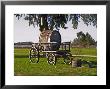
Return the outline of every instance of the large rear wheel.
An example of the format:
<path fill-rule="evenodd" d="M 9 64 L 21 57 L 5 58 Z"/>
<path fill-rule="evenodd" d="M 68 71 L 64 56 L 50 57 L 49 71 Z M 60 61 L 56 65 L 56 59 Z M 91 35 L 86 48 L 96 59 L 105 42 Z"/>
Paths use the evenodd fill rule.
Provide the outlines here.
<path fill-rule="evenodd" d="M 38 53 L 37 49 L 33 49 L 33 47 L 30 51 L 30 56 L 29 56 L 31 64 L 32 63 L 38 63 L 39 61 L 39 56 L 38 58 L 39 53 Z"/>
<path fill-rule="evenodd" d="M 48 59 L 48 63 L 54 65 L 56 64 L 56 58 L 54 53 L 48 53 L 47 57 Z"/>

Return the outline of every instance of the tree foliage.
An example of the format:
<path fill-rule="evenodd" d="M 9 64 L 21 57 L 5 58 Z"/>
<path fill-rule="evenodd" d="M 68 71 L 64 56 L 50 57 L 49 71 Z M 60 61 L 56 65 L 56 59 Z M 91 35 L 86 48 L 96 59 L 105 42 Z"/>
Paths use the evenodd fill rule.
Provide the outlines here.
<path fill-rule="evenodd" d="M 96 46 L 97 43 L 91 36 L 88 32 L 85 34 L 81 31 L 82 32 L 77 33 L 77 38 L 74 39 L 73 44 L 74 46 L 87 47 L 94 46 L 92 45 Z"/>
<path fill-rule="evenodd" d="M 66 29 L 67 27 L 64 26 L 66 25 L 68 21 L 72 21 L 73 28 L 76 29 L 77 29 L 78 25 L 78 24 L 80 21 L 82 19 L 85 25 L 86 23 L 87 27 L 88 25 L 92 25 L 96 27 L 97 27 L 97 14 L 15 14 L 15 15 L 18 19 L 18 20 L 22 17 L 29 22 L 29 26 L 32 25 L 35 27 L 36 25 L 40 27 L 40 29 L 38 30 L 43 31 L 44 27 L 46 30 L 53 30 L 55 28 L 57 29 L 61 27 L 62 28 Z"/>

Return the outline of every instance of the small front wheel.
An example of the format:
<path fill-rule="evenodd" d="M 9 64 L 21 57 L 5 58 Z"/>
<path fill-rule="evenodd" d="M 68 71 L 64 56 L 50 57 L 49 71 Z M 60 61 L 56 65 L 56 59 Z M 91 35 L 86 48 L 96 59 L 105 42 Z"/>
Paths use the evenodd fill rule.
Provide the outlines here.
<path fill-rule="evenodd" d="M 48 59 L 48 63 L 54 65 L 56 64 L 56 58 L 54 53 L 48 53 L 47 57 Z"/>
<path fill-rule="evenodd" d="M 69 53 L 65 55 L 64 58 L 64 63 L 67 64 L 71 64 L 71 53 L 70 55 Z"/>

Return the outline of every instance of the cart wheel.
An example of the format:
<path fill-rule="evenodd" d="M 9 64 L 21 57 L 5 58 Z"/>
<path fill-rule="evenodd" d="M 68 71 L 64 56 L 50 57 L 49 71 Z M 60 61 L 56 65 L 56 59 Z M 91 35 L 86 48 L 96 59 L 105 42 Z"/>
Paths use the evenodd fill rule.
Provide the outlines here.
<path fill-rule="evenodd" d="M 39 51 L 42 51 L 40 52 L 44 51 L 44 46 L 39 46 Z"/>
<path fill-rule="evenodd" d="M 49 53 L 48 56 L 48 63 L 54 65 L 56 64 L 56 59 L 55 54 L 51 53 Z"/>
<path fill-rule="evenodd" d="M 67 64 L 71 64 L 71 54 L 66 54 L 64 57 L 64 63 Z"/>
<path fill-rule="evenodd" d="M 33 47 L 30 51 L 30 56 L 29 56 L 31 64 L 32 63 L 38 63 L 39 62 L 38 53 L 37 49 L 33 49 Z"/>

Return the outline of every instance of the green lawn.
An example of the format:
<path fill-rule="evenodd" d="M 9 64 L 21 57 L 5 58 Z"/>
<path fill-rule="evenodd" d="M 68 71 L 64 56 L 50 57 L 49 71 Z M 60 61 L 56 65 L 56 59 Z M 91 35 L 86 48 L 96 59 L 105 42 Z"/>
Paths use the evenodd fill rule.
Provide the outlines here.
<path fill-rule="evenodd" d="M 85 55 L 97 55 L 97 53 L 96 48 L 72 48 L 71 51 L 72 54 L 76 54 Z"/>
<path fill-rule="evenodd" d="M 16 48 L 15 50 L 14 48 L 14 75 L 17 76 L 96 76 L 97 74 L 97 70 L 96 66 L 92 68 L 89 68 L 88 65 L 84 64 L 82 67 L 72 68 L 72 66 L 70 65 L 68 65 L 63 62 L 63 58 L 59 58 L 57 61 L 56 65 L 50 65 L 47 63 L 47 59 L 45 58 L 41 58 L 39 62 L 39 63 L 34 64 L 29 62 L 29 49 L 20 49 Z M 97 55 L 96 49 L 94 48 L 73 48 L 75 49 L 71 49 L 71 53 L 74 54 L 78 54 L 82 55 L 80 54 L 93 55 Z M 96 58 L 80 57 L 83 60 L 89 61 L 93 61 L 96 63 L 94 64 L 95 66 L 97 62 L 96 62 Z"/>

